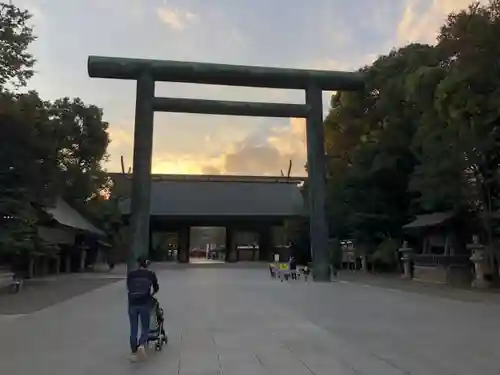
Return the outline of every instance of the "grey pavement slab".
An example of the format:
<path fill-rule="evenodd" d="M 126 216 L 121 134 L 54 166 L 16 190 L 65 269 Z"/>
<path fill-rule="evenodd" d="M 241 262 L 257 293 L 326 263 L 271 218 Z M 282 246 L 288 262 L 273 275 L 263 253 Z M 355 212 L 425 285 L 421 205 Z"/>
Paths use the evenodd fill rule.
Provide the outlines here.
<path fill-rule="evenodd" d="M 23 287 L 20 293 L 15 294 L 5 293 L 0 295 L 0 315 L 21 315 L 31 313 L 59 303 L 76 296 L 115 282 L 123 277 L 107 274 L 102 275 L 98 274 L 70 274 L 57 277 L 28 280 L 24 283 Z"/>
<path fill-rule="evenodd" d="M 402 279 L 400 274 L 374 274 L 361 271 L 353 272 L 343 271 L 338 273 L 338 281 L 361 284 L 365 287 L 380 287 L 391 290 L 397 290 L 429 295 L 467 302 L 480 302 L 497 304 L 500 303 L 500 289 L 496 288 L 488 289 L 475 289 L 468 285 L 453 286 L 439 283 L 432 283 L 409 280 Z"/>
<path fill-rule="evenodd" d="M 165 270 L 157 272 L 161 286 L 159 298 L 165 311 L 166 325 L 170 341 L 161 353 L 150 353 L 147 362 L 133 364 L 128 361 L 128 320 L 126 312 L 125 283 L 121 280 L 33 313 L 0 320 L 0 374 L 75 374 L 150 374 L 210 375 L 214 374 L 255 375 L 401 375 L 441 375 L 498 374 L 500 367 L 500 326 L 497 322 L 500 311 L 499 304 L 452 300 L 440 297 L 382 288 L 368 288 L 358 284 L 344 283 L 321 284 L 297 282 L 282 283 L 269 278 L 266 269 L 188 268 L 181 270 Z"/>

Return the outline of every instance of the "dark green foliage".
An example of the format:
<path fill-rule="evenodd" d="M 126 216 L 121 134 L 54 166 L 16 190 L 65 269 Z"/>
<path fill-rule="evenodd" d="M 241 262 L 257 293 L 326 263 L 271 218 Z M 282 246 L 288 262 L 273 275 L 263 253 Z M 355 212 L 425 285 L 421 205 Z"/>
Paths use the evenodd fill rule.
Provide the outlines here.
<path fill-rule="evenodd" d="M 87 105 L 79 99 L 64 98 L 53 102 L 42 101 L 36 92 L 21 94 L 11 90 L 24 85 L 33 74 L 34 59 L 28 51 L 29 45 L 35 38 L 27 23 L 31 17 L 29 13 L 9 4 L 0 3 L 0 222 L 0 253 L 21 254 L 36 252 L 49 253 L 55 250 L 40 241 L 37 235 L 37 226 L 48 219 L 41 209 L 51 204 L 57 196 L 62 196 L 68 203 L 84 211 L 99 222 L 106 202 L 101 193 L 108 187 L 109 183 L 100 165 L 106 158 L 106 150 L 109 140 L 107 130 L 108 124 L 102 120 L 102 110 L 92 105 Z"/>
<path fill-rule="evenodd" d="M 31 15 L 28 11 L 20 9 L 14 5 L 0 2 L 0 90 L 3 90 L 6 85 L 10 85 L 14 87 L 20 87 L 25 86 L 28 79 L 32 77 L 35 60 L 28 50 L 29 45 L 35 40 L 32 28 L 28 25 Z"/>
<path fill-rule="evenodd" d="M 412 44 L 380 57 L 372 64 L 361 69 L 368 76 L 365 91 L 353 93 L 337 93 L 332 98 L 330 112 L 325 120 L 326 148 L 329 158 L 328 209 L 332 236 L 356 239 L 356 243 L 382 259 L 380 243 L 397 241 L 402 235 L 401 228 L 414 214 L 437 211 L 471 212 L 481 219 L 481 229 L 488 243 L 492 242 L 496 226 L 492 213 L 499 209 L 500 117 L 500 50 L 498 42 L 500 31 L 500 0 L 494 0 L 484 6 L 474 4 L 461 12 L 450 14 L 440 32 L 436 46 Z"/>

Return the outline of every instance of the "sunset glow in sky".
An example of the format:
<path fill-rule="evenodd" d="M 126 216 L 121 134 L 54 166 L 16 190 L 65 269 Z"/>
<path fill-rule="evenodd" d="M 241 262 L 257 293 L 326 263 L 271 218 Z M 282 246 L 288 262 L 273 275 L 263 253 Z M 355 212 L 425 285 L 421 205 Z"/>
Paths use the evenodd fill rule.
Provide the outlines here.
<path fill-rule="evenodd" d="M 87 103 L 96 104 L 104 109 L 105 118 L 110 124 L 110 159 L 106 166 L 111 171 L 120 171 L 120 156 L 124 155 L 127 166 L 132 163 L 133 128 L 135 97 L 135 82 L 94 79 L 88 77 L 86 64 L 88 55 L 165 59 L 251 65 L 340 70 L 354 70 L 387 52 L 393 47 L 416 41 L 433 43 L 437 32 L 448 12 L 465 7 L 470 0 L 239 0 L 13 0 L 17 6 L 28 8 L 34 15 L 33 22 L 38 39 L 31 48 L 38 60 L 36 76 L 31 80 L 29 88 L 37 90 L 44 99 L 53 99 L 64 96 L 80 97 Z M 280 175 L 280 170 L 287 170 L 289 159 L 293 161 L 292 175 L 303 175 L 305 160 L 305 128 L 302 120 L 156 113 L 155 118 L 155 133 L 153 163 L 153 173 Z M 157 83 L 156 94 L 162 96 L 251 101 L 304 102 L 303 93 L 294 91 Z M 330 93 L 324 93 L 324 109 L 327 113 Z"/>

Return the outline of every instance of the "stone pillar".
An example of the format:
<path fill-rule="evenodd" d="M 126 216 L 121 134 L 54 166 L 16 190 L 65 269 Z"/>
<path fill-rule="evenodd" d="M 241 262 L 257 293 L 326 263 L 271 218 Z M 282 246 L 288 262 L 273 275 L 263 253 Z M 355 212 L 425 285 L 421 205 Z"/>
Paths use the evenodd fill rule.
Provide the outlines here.
<path fill-rule="evenodd" d="M 151 258 L 153 255 L 154 250 L 153 237 L 153 232 L 151 228 L 149 228 L 148 239 L 148 245 L 147 252 L 147 256 L 150 261 L 152 260 Z M 150 222 L 150 219 L 149 220 Z"/>
<path fill-rule="evenodd" d="M 66 254 L 65 259 L 65 263 L 64 272 L 67 273 L 71 273 L 71 253 L 68 251 Z"/>
<path fill-rule="evenodd" d="M 150 74 L 144 71 L 137 81 L 136 106 L 134 132 L 133 161 L 132 191 L 131 194 L 131 217 L 130 221 L 131 239 L 131 245 L 128 254 L 127 260 L 128 270 L 135 269 L 136 259 L 142 255 L 147 255 L 149 247 L 150 205 L 151 183 L 151 171 L 153 140 L 153 123 L 154 119 L 153 102 L 155 91 L 155 83 Z"/>
<path fill-rule="evenodd" d="M 471 255 L 470 259 L 474 265 L 475 275 L 474 279 L 472 283 L 472 287 L 477 288 L 487 288 L 491 286 L 491 282 L 484 277 L 489 273 L 490 269 L 489 263 L 486 254 L 486 247 L 479 243 L 479 239 L 478 236 L 473 236 L 473 243 L 468 245 L 467 248 L 471 251 Z"/>
<path fill-rule="evenodd" d="M 256 244 L 254 244 L 256 243 L 252 244 L 252 261 L 256 261 L 257 259 L 256 260 L 256 255 L 258 255 L 258 252 L 256 248 L 257 248 Z"/>
<path fill-rule="evenodd" d="M 361 259 L 361 268 L 363 272 L 368 272 L 368 267 L 367 256 L 366 254 L 362 254 Z"/>
<path fill-rule="evenodd" d="M 36 258 L 32 256 L 29 258 L 28 273 L 28 278 L 32 278 L 35 276 L 36 270 Z"/>
<path fill-rule="evenodd" d="M 43 258 L 42 256 L 42 261 L 41 265 L 42 271 L 42 276 L 48 275 L 50 272 L 50 264 L 51 258 L 49 257 L 44 256 Z"/>
<path fill-rule="evenodd" d="M 230 227 L 226 227 L 225 234 L 225 246 L 226 252 L 225 261 L 228 262 L 236 262 L 237 260 L 237 251 L 235 241 L 236 233 L 234 229 Z"/>
<path fill-rule="evenodd" d="M 258 242 L 259 248 L 259 261 L 270 261 L 270 256 L 272 245 L 272 241 L 271 228 L 267 228 L 259 231 L 259 238 Z"/>
<path fill-rule="evenodd" d="M 306 103 L 309 107 L 309 113 L 306 119 L 307 159 L 308 180 L 309 184 L 308 189 L 309 220 L 310 232 L 311 252 L 313 264 L 313 277 L 315 281 L 327 282 L 331 281 L 329 258 L 328 240 L 329 234 L 326 212 L 326 162 L 324 146 L 323 112 L 322 105 L 322 89 L 312 83 L 306 90 Z"/>
<path fill-rule="evenodd" d="M 189 263 L 190 238 L 190 226 L 186 226 L 178 229 L 178 248 L 177 259 L 179 263 Z"/>
<path fill-rule="evenodd" d="M 87 252 L 84 248 L 80 249 L 80 259 L 79 270 L 77 271 L 81 272 L 85 270 L 85 263 Z"/>
<path fill-rule="evenodd" d="M 412 248 L 408 246 L 408 242 L 404 241 L 402 246 L 399 250 L 399 251 L 401 255 L 401 259 L 403 262 L 404 273 L 403 274 L 403 278 L 408 279 L 412 279 L 412 268 L 413 250 Z"/>

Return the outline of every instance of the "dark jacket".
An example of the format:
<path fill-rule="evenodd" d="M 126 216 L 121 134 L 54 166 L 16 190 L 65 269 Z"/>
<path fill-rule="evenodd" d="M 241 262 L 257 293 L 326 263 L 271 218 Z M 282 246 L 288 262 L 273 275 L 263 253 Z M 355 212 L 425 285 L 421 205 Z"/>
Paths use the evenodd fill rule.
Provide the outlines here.
<path fill-rule="evenodd" d="M 130 272 L 127 277 L 127 285 L 129 305 L 138 306 L 152 303 L 152 292 L 154 294 L 158 292 L 159 286 L 156 274 L 152 271 L 145 268 L 140 268 Z"/>

